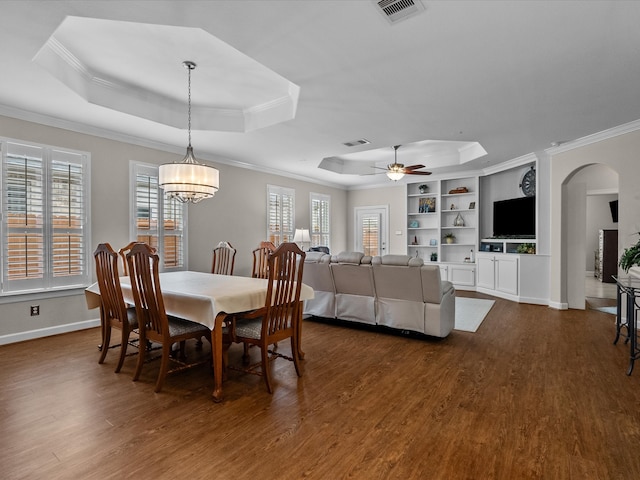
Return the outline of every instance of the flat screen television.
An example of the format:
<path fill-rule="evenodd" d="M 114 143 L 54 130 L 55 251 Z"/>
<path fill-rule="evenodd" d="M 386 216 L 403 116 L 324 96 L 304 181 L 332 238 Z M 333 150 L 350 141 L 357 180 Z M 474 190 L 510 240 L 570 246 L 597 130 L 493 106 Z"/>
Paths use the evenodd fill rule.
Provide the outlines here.
<path fill-rule="evenodd" d="M 612 218 L 612 222 L 617 223 L 618 223 L 618 200 L 614 200 L 609 202 L 610 209 Z"/>
<path fill-rule="evenodd" d="M 493 237 L 535 238 L 536 230 L 535 196 L 529 196 L 497 201 L 493 203 Z"/>

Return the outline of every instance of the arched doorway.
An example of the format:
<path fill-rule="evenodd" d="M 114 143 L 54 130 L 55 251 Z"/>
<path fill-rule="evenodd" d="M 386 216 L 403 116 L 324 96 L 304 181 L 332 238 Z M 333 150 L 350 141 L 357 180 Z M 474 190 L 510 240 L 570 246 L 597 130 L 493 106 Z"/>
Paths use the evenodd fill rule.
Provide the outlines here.
<path fill-rule="evenodd" d="M 563 224 L 564 249 L 563 255 L 566 265 L 566 287 L 568 308 L 585 309 L 587 296 L 593 295 L 594 290 L 586 286 L 599 287 L 591 282 L 596 272 L 596 251 L 598 251 L 598 238 L 599 230 L 617 230 L 617 223 L 613 219 L 609 202 L 617 199 L 619 179 L 618 173 L 607 164 L 589 164 L 578 168 L 569 174 L 563 183 L 563 216 L 566 220 Z M 595 290 L 608 294 L 612 290 L 607 285 Z"/>

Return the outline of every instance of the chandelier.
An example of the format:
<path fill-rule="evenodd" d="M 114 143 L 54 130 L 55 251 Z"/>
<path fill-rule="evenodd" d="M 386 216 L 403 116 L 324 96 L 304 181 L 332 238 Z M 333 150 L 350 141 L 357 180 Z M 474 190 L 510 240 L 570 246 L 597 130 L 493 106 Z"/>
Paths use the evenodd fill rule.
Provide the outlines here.
<path fill-rule="evenodd" d="M 210 166 L 198 163 L 194 155 L 191 143 L 191 72 L 197 65 L 193 62 L 184 60 L 183 65 L 188 71 L 188 145 L 186 154 L 182 161 L 159 165 L 159 185 L 168 196 L 184 203 L 197 203 L 204 199 L 213 197 L 219 188 L 219 174 L 218 170 Z"/>

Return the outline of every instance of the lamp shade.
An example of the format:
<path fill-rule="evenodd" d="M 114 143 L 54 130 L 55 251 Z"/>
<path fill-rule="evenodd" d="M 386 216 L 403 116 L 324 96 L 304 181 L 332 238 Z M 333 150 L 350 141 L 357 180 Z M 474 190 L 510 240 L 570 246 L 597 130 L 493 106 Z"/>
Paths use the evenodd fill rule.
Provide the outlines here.
<path fill-rule="evenodd" d="M 186 202 L 197 203 L 204 199 L 213 197 L 219 188 L 219 173 L 217 169 L 204 164 L 188 163 L 172 163 L 164 164 L 159 167 L 159 183 L 167 195 L 182 202 Z"/>
<path fill-rule="evenodd" d="M 296 242 L 311 242 L 310 233 L 309 234 L 309 229 L 296 229 L 295 232 L 293 241 Z"/>

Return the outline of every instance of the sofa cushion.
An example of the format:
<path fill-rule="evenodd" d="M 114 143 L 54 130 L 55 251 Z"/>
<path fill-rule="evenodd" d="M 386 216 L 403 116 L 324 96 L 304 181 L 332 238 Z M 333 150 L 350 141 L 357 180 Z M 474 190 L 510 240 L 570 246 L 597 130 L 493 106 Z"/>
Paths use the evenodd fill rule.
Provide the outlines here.
<path fill-rule="evenodd" d="M 311 252 L 306 252 L 305 263 L 329 263 L 331 256 L 323 252 L 317 252 L 309 251 Z"/>
<path fill-rule="evenodd" d="M 421 266 L 424 264 L 424 260 L 420 257 L 416 257 L 405 255 L 400 255 L 388 254 L 390 255 L 378 256 L 374 257 L 371 264 L 378 265 L 405 266 Z"/>
<path fill-rule="evenodd" d="M 339 254 L 331 257 L 331 261 L 334 263 L 349 264 L 359 265 L 365 254 L 361 252 L 340 252 Z"/>

